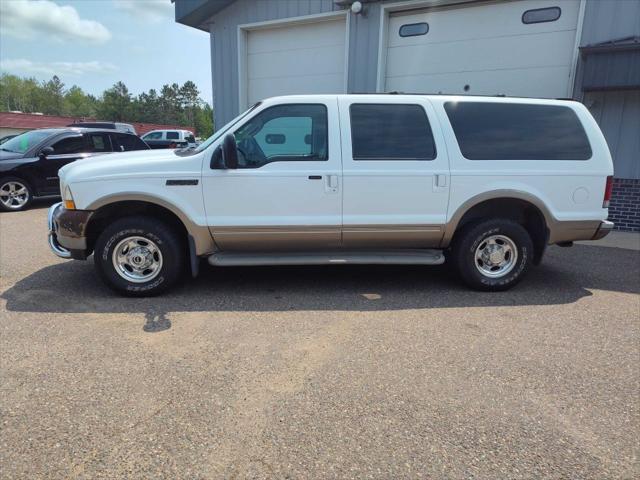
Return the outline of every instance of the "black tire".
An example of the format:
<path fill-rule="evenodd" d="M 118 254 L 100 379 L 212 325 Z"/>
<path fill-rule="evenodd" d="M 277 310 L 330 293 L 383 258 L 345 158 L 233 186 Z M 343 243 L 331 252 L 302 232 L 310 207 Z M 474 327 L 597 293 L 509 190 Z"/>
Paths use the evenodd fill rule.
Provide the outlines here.
<path fill-rule="evenodd" d="M 0 198 L 0 211 L 9 212 L 21 211 L 26 209 L 31 203 L 33 199 L 33 190 L 28 182 L 18 177 L 9 176 L 0 179 L 0 195 L 8 192 L 9 185 L 13 184 L 14 186 L 17 184 L 21 185 L 25 189 L 27 197 L 25 202 L 19 201 L 20 205 L 13 208 L 6 205 L 3 200 L 7 197 Z"/>
<path fill-rule="evenodd" d="M 183 243 L 172 229 L 164 223 L 154 218 L 139 216 L 130 216 L 116 221 L 107 227 L 99 236 L 94 246 L 94 264 L 100 276 L 107 285 L 114 290 L 124 295 L 141 297 L 158 295 L 172 286 L 183 273 L 185 257 Z M 131 239 L 135 237 L 140 237 L 148 242 L 146 246 L 155 244 L 160 254 L 154 253 L 150 258 L 161 259 L 155 263 L 160 264 L 154 276 L 147 281 L 142 279 L 137 282 L 128 280 L 118 271 L 113 259 L 114 250 L 126 239 Z M 144 245 L 144 240 L 136 243 Z"/>
<path fill-rule="evenodd" d="M 451 257 L 462 280 L 471 288 L 484 291 L 504 291 L 514 286 L 521 280 L 532 263 L 533 255 L 533 243 L 526 229 L 521 225 L 511 220 L 505 219 L 494 219 L 477 222 L 466 226 L 456 235 L 451 253 Z M 502 274 L 499 271 L 501 267 L 494 266 L 490 263 L 483 263 L 481 259 L 476 262 L 476 253 L 478 249 L 483 250 L 489 245 L 484 241 L 491 238 L 496 239 L 496 235 L 498 240 L 503 246 L 505 242 L 501 237 L 506 237 L 511 240 L 517 252 L 517 258 L 511 257 L 513 266 Z M 496 268 L 497 272 L 482 273 L 493 268 Z M 505 258 L 508 259 L 512 252 L 508 252 Z"/>

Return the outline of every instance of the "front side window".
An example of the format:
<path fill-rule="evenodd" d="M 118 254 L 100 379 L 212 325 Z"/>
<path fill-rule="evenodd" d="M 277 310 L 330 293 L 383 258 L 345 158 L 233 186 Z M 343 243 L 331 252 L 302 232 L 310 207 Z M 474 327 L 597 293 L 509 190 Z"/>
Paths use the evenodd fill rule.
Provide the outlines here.
<path fill-rule="evenodd" d="M 54 155 L 71 154 L 80 153 L 87 150 L 82 134 L 77 136 L 67 137 L 60 140 L 52 145 L 54 151 Z"/>
<path fill-rule="evenodd" d="M 150 132 L 143 137 L 144 140 L 158 140 L 162 138 L 162 132 Z"/>
<path fill-rule="evenodd" d="M 169 140 L 175 140 L 179 139 L 179 132 L 173 131 L 170 131 L 166 132 L 166 139 Z"/>
<path fill-rule="evenodd" d="M 519 104 L 483 102 L 446 102 L 445 107 L 463 156 L 470 160 L 588 160 L 592 154 L 590 144 L 583 127 L 574 111 L 570 107 L 555 105 Z"/>
<path fill-rule="evenodd" d="M 293 104 L 289 105 L 280 105 L 265 109 L 234 132 L 238 150 L 238 158 L 239 168 L 258 168 L 268 163 L 279 161 L 323 161 L 328 159 L 328 133 L 327 110 L 325 106 L 320 104 Z"/>
<path fill-rule="evenodd" d="M 431 128 L 425 111 L 421 105 L 391 104 L 352 104 L 350 108 L 352 147 L 352 156 L 354 160 L 433 160 L 436 156 L 436 150 Z"/>

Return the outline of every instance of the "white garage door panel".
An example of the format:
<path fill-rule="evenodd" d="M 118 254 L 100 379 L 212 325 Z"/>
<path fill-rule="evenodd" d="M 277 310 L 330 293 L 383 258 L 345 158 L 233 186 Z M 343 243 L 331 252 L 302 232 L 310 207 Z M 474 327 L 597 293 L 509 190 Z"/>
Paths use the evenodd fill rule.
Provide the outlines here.
<path fill-rule="evenodd" d="M 515 2 L 507 2 L 496 5 L 481 5 L 473 7 L 461 7 L 435 11 L 409 14 L 405 13 L 393 14 L 389 21 L 389 31 L 397 34 L 390 35 L 388 45 L 393 46 L 421 43 L 428 43 L 454 41 L 507 36 L 525 34 L 524 35 L 576 29 L 579 6 L 579 2 L 575 0 L 527 0 Z M 522 13 L 528 10 L 554 6 L 561 6 L 561 17 L 556 21 L 525 25 L 521 21 Z M 410 37 L 400 37 L 397 33 L 401 25 L 423 21 L 429 22 L 430 30 L 427 35 Z"/>
<path fill-rule="evenodd" d="M 341 93 L 345 91 L 345 67 L 346 21 L 342 17 L 338 19 L 324 20 L 309 23 L 288 25 L 249 31 L 247 35 L 246 82 L 246 98 L 249 105 L 267 97 L 291 94 L 326 93 Z"/>
<path fill-rule="evenodd" d="M 510 37 L 508 48 L 515 51 L 527 51 L 527 55 L 512 55 L 505 52 L 504 39 L 498 38 L 479 39 L 474 41 L 450 42 L 441 44 L 419 45 L 404 47 L 402 56 L 390 54 L 388 61 L 389 77 L 420 74 L 458 72 L 472 72 L 477 70 L 512 69 L 551 66 L 568 66 L 572 59 L 572 50 L 555 48 L 560 44 L 573 43 L 576 33 L 567 31 L 538 35 L 535 41 L 535 48 L 529 48 L 531 44 L 531 38 L 527 36 Z M 409 58 L 429 58 L 429 62 L 407 62 L 405 56 Z"/>
<path fill-rule="evenodd" d="M 278 78 L 274 86 L 274 78 L 255 79 L 249 83 L 249 87 L 248 96 L 250 104 L 269 97 L 281 95 L 295 94 L 335 93 L 344 91 L 344 74 L 340 74 L 297 77 L 286 77 Z"/>
<path fill-rule="evenodd" d="M 249 35 L 250 39 L 247 48 L 248 54 L 273 51 L 292 50 L 314 46 L 344 45 L 345 37 L 345 19 L 329 20 L 300 24 L 288 25 L 272 28 L 251 31 Z"/>
<path fill-rule="evenodd" d="M 483 94 L 500 94 L 545 97 L 564 97 L 568 95 L 569 81 L 574 54 L 580 0 L 522 0 L 451 8 L 395 13 L 389 19 L 384 85 L 385 91 L 428 92 Z M 528 10 L 557 6 L 561 8 L 561 16 L 557 21 L 526 25 L 522 23 L 522 14 Z M 403 24 L 427 22 L 430 28 L 426 35 L 400 38 L 399 29 Z"/>
<path fill-rule="evenodd" d="M 568 78 L 570 70 L 568 67 L 542 67 L 537 68 L 503 71 L 504 70 L 481 71 L 473 72 L 472 83 L 473 89 L 467 93 L 478 93 L 484 95 L 497 95 L 506 92 L 512 96 L 535 97 L 547 97 L 549 92 L 557 90 L 557 78 Z M 459 93 L 464 93 L 465 76 L 459 73 L 445 73 L 441 74 L 423 75 L 405 77 L 388 78 L 387 91 L 412 92 L 418 91 L 428 93 L 450 93 L 454 87 L 458 87 Z"/>
<path fill-rule="evenodd" d="M 337 63 L 335 58 L 340 58 L 344 56 L 344 46 L 331 46 L 329 47 L 320 47 L 305 49 L 304 54 L 296 55 L 296 63 L 295 67 L 297 71 L 294 76 L 303 76 L 327 74 L 340 74 L 344 72 L 344 62 Z M 291 51 L 279 51 L 266 53 L 249 55 L 248 62 L 248 74 L 250 79 L 281 77 L 284 71 L 290 70 L 291 66 Z"/>

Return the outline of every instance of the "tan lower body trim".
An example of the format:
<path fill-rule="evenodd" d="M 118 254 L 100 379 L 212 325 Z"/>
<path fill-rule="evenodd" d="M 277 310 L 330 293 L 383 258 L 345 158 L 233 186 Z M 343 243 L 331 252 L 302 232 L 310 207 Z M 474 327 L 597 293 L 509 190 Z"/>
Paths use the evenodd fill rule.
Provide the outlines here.
<path fill-rule="evenodd" d="M 441 240 L 444 230 L 443 226 L 435 225 L 350 225 L 345 227 L 335 226 L 262 226 L 212 227 L 211 232 L 218 247 L 222 250 L 251 251 L 262 251 L 327 249 L 380 247 L 389 248 L 422 248 L 437 247 Z"/>

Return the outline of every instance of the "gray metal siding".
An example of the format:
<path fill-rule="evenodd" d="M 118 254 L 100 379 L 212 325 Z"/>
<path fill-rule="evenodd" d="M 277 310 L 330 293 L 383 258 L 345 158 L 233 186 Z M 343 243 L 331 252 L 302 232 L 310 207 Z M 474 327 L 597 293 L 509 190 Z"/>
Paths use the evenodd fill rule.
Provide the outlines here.
<path fill-rule="evenodd" d="M 371 93 L 376 91 L 380 19 L 381 3 L 368 3 L 366 7 L 366 16 L 360 15 L 350 15 L 348 87 L 348 93 Z"/>
<path fill-rule="evenodd" d="M 640 0 L 587 0 L 581 38 L 581 46 L 590 45 L 617 39 L 636 35 L 640 35 Z"/>
<path fill-rule="evenodd" d="M 614 162 L 614 170 L 616 178 L 640 179 L 640 90 L 628 91 L 589 92 L 585 94 L 584 102 L 600 126 L 607 140 Z"/>
<path fill-rule="evenodd" d="M 596 92 L 584 92 L 585 68 L 584 60 L 580 59 L 576 78 L 575 97 L 583 101 L 590 110 L 599 124 L 606 138 L 614 160 L 615 176 L 619 178 L 640 179 L 640 90 Z M 587 0 L 580 45 L 587 46 L 640 35 L 640 0 Z M 612 84 L 618 82 L 627 84 L 630 76 L 635 75 L 635 66 L 616 60 L 616 55 L 610 55 L 606 61 L 606 66 L 600 65 L 600 75 L 606 75 L 607 79 L 602 79 L 601 83 Z"/>
<path fill-rule="evenodd" d="M 266 1 L 246 0 L 238 0 L 208 20 L 211 40 L 213 96 L 216 127 L 220 127 L 238 114 L 239 106 L 238 75 L 238 25 L 330 12 L 341 9 L 331 0 L 270 0 Z"/>

